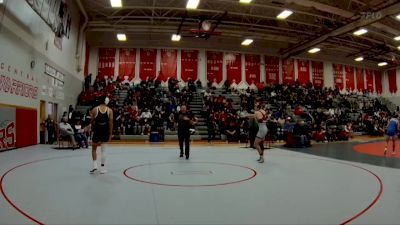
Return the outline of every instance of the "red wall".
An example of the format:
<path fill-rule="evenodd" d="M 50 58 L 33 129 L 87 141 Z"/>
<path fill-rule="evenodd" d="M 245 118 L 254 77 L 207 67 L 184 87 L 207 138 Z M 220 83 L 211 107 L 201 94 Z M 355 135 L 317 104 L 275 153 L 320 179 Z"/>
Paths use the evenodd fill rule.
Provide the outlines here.
<path fill-rule="evenodd" d="M 18 148 L 37 144 L 37 111 L 34 109 L 27 109 L 17 108 L 16 111 L 16 147 Z"/>

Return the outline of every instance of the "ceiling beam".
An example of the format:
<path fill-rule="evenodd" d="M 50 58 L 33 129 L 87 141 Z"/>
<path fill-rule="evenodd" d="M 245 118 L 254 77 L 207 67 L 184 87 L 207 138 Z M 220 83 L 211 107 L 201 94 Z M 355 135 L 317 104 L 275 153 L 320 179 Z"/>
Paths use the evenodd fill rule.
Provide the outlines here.
<path fill-rule="evenodd" d="M 323 42 L 329 38 L 344 34 L 352 31 L 356 29 L 376 22 L 388 16 L 398 13 L 400 10 L 400 2 L 396 3 L 383 9 L 377 12 L 377 15 L 379 12 L 382 17 L 375 17 L 367 20 L 361 18 L 355 21 L 341 27 L 327 34 L 321 36 L 315 39 L 310 41 L 306 44 L 298 45 L 283 52 L 283 57 L 286 58 L 299 54 L 305 50 L 315 46 Z M 306 1 L 302 0 L 300 1 Z"/>

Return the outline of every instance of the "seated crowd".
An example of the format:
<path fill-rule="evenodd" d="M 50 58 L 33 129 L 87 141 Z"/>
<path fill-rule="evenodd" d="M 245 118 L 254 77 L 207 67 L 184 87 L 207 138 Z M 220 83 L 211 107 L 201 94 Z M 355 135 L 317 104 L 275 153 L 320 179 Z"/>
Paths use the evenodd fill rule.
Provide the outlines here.
<path fill-rule="evenodd" d="M 234 80 L 230 82 L 225 80 L 223 87 L 224 92 L 240 97 L 240 102 L 235 102 L 224 94 L 216 95 L 214 91 L 217 87 L 217 80 L 207 83 L 208 89 L 202 92 L 204 105 L 203 117 L 207 120 L 208 141 L 214 140 L 217 134 L 224 134 L 229 142 L 245 142 L 257 132 L 257 124 L 247 116 L 253 113 L 256 100 L 266 103 L 269 116 L 268 129 L 268 139 L 272 141 L 281 140 L 288 141 L 291 137 L 300 140 L 301 145 L 306 145 L 312 137 L 317 141 L 329 141 L 346 140 L 351 137 L 352 132 L 364 132 L 371 135 L 382 135 L 390 114 L 388 109 L 376 99 L 357 94 L 341 94 L 338 89 L 324 88 L 315 88 L 311 83 L 307 85 L 301 85 L 296 81 L 292 86 L 282 85 L 256 84 L 252 83 L 247 89 L 240 89 Z M 96 100 L 99 96 L 106 95 L 111 99 L 109 106 L 114 110 L 114 133 L 122 135 L 148 134 L 152 131 L 164 132 L 164 130 L 176 130 L 176 116 L 179 111 L 179 105 L 190 103 L 196 93 L 197 88 L 201 87 L 201 82 L 189 80 L 186 86 L 182 85 L 174 78 L 168 79 L 167 88 L 161 86 L 161 81 L 157 79 L 152 80 L 148 78 L 135 85 L 113 80 L 96 80 L 92 88 L 86 87 L 79 97 L 79 105 L 97 105 Z M 122 101 L 118 98 L 121 92 L 127 92 L 126 98 Z"/>
<path fill-rule="evenodd" d="M 83 91 L 80 96 L 78 102 L 82 105 L 96 105 L 96 97 L 104 95 L 108 96 L 111 100 L 108 105 L 114 112 L 114 134 L 121 135 L 146 135 L 153 131 L 157 131 L 162 135 L 165 130 L 175 131 L 176 127 L 175 121 L 181 105 L 188 105 L 192 100 L 199 86 L 201 87 L 201 82 L 195 82 L 189 79 L 187 85 L 182 87 L 179 81 L 173 78 L 167 80 L 167 87 L 162 87 L 160 79 L 152 79 L 148 78 L 142 81 L 138 84 L 134 85 L 118 81 L 112 82 L 96 81 L 93 86 L 93 90 Z M 127 92 L 126 98 L 121 101 L 118 98 L 121 92 Z"/>

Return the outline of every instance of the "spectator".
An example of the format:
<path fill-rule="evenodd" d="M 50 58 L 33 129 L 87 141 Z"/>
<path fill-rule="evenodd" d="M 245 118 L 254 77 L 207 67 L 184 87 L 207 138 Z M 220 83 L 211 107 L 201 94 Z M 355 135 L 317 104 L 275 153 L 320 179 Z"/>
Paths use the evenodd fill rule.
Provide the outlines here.
<path fill-rule="evenodd" d="M 51 115 L 48 115 L 48 117 L 45 122 L 45 124 L 48 136 L 48 144 L 53 144 L 53 143 L 55 139 L 55 126 L 56 126 L 55 122 L 52 118 Z"/>
<path fill-rule="evenodd" d="M 70 124 L 67 121 L 69 120 L 65 117 L 63 117 L 59 126 L 60 131 L 60 135 L 62 136 L 66 136 L 66 137 L 70 138 L 70 139 L 72 143 L 74 148 L 78 146 L 75 140 L 74 133 L 74 131 Z"/>

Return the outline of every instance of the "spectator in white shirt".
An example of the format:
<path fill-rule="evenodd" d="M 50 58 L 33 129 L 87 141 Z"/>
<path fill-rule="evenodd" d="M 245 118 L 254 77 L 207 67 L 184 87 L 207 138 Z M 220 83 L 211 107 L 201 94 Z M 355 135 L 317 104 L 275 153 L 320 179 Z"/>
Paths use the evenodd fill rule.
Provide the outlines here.
<path fill-rule="evenodd" d="M 74 137 L 74 133 L 73 129 L 69 123 L 67 123 L 67 120 L 69 120 L 65 117 L 63 117 L 60 124 L 59 123 L 60 134 L 61 136 L 65 136 L 69 137 L 74 147 L 78 146 L 77 145 L 77 144 Z"/>

